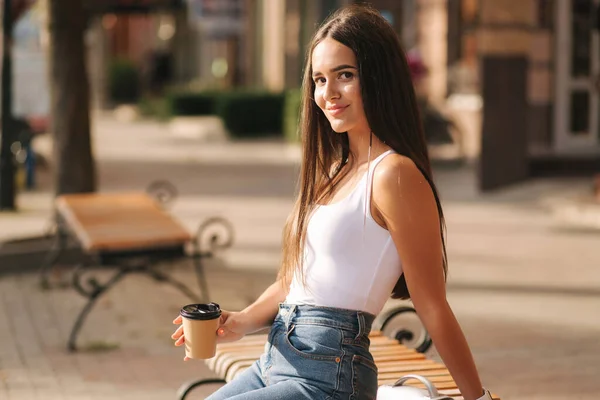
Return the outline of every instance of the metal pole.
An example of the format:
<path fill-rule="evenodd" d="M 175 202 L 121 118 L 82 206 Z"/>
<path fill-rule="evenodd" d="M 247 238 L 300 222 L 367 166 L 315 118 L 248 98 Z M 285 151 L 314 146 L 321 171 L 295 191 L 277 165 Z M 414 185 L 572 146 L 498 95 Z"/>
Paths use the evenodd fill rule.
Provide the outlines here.
<path fill-rule="evenodd" d="M 12 132 L 12 60 L 11 56 L 12 50 L 12 35 L 11 0 L 4 0 L 3 19 L 3 51 L 2 66 L 1 97 L 2 101 L 1 110 L 1 127 L 0 150 L 0 210 L 15 210 L 15 170 L 16 172 L 15 160 L 12 153 L 11 147 L 14 140 L 14 132 Z"/>

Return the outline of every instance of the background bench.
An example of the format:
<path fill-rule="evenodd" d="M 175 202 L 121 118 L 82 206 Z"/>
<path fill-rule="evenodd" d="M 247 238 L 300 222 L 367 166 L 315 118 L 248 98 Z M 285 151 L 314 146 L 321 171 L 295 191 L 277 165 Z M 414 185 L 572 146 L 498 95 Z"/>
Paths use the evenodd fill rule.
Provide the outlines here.
<path fill-rule="evenodd" d="M 233 228 L 229 222 L 219 217 L 209 218 L 202 223 L 194 236 L 190 233 L 163 208 L 174 199 L 173 188 L 163 183 L 155 183 L 149 187 L 148 192 L 71 194 L 59 196 L 55 202 L 57 225 L 54 245 L 40 271 L 42 288 L 50 288 L 49 275 L 69 241 L 76 243 L 86 256 L 85 261 L 76 266 L 72 273 L 70 285 L 80 294 L 89 299 L 75 320 L 67 345 L 68 351 L 75 351 L 78 333 L 97 300 L 130 273 L 143 273 L 157 281 L 169 284 L 179 290 L 193 302 L 207 302 L 209 298 L 202 260 L 213 255 L 215 250 L 229 247 L 233 240 Z M 191 259 L 201 291 L 199 295 L 184 283 L 174 279 L 158 268 L 158 264 Z M 113 269 L 114 273 L 109 279 L 102 282 L 93 276 L 93 266 Z"/>

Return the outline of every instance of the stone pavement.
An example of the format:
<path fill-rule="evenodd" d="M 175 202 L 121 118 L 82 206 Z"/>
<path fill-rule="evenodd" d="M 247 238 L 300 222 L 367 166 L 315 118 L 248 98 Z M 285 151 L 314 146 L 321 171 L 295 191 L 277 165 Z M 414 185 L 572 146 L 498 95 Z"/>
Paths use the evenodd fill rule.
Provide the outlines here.
<path fill-rule="evenodd" d="M 494 194 L 481 195 L 474 189 L 472 169 L 437 170 L 436 177 L 444 201 L 447 221 L 450 272 L 447 295 L 472 347 L 484 383 L 508 400 L 575 399 L 595 399 L 600 391 L 600 319 L 597 314 L 600 307 L 600 236 L 595 232 L 565 229 L 550 218 L 545 205 L 549 199 L 586 192 L 588 180 L 534 180 Z M 182 362 L 182 349 L 174 348 L 169 337 L 174 327 L 170 322 L 186 299 L 173 289 L 140 276 L 128 277 L 100 300 L 83 329 L 79 340 L 85 351 L 71 356 L 63 349 L 72 323 L 84 300 L 71 290 L 40 291 L 36 276 L 26 269 L 20 274 L 0 274 L 0 399 L 171 399 L 180 383 L 194 377 L 210 375 L 200 362 Z M 102 116 L 95 121 L 94 140 L 102 191 L 141 190 L 153 179 L 170 179 L 181 193 L 171 212 L 191 230 L 204 218 L 217 214 L 226 216 L 236 228 L 236 246 L 207 267 L 212 299 L 229 309 L 240 309 L 253 300 L 274 278 L 279 259 L 281 227 L 291 207 L 297 171 L 298 149 L 278 142 L 213 144 L 199 143 L 189 139 L 172 137 L 164 127 L 150 122 L 123 124 Z M 19 195 L 20 212 L 0 214 L 0 240 L 40 234 L 50 216 L 51 184 L 45 171 L 38 190 Z M 169 266 L 178 279 L 192 280 L 189 265 Z M 50 150 L 46 137 L 35 143 L 44 154 Z"/>

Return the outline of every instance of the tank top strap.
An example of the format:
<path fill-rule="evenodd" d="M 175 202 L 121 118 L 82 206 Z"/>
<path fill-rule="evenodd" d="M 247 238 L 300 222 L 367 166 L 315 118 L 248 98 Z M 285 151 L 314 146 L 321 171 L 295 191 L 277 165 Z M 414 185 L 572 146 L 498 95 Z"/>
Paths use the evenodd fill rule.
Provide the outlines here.
<path fill-rule="evenodd" d="M 395 153 L 394 149 L 390 149 L 380 155 L 375 159 L 371 162 L 371 164 L 367 173 L 367 179 L 366 186 L 367 184 L 365 203 L 366 208 L 365 213 L 370 215 L 371 198 L 373 183 L 373 177 L 377 166 L 384 158 L 390 154 Z"/>

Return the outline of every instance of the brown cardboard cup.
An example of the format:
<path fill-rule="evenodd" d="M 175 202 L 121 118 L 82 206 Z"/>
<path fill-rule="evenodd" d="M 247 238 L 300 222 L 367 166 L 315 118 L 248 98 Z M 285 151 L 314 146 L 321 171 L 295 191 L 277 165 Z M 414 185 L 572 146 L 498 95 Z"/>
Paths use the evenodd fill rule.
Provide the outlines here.
<path fill-rule="evenodd" d="M 219 323 L 219 319 L 221 312 L 219 305 L 215 303 L 207 304 L 192 304 L 184 306 L 180 312 L 182 319 L 185 341 L 185 348 L 186 356 L 193 359 L 208 359 L 214 357 L 216 350 L 216 333 Z"/>

